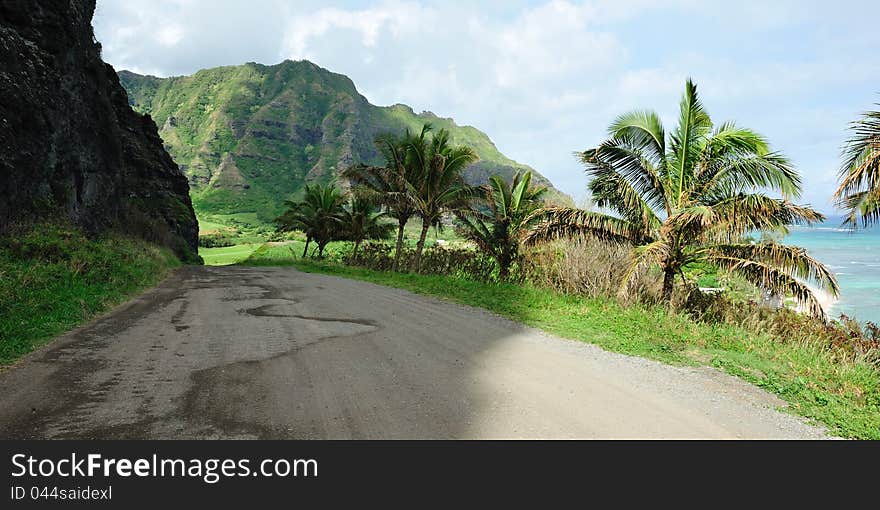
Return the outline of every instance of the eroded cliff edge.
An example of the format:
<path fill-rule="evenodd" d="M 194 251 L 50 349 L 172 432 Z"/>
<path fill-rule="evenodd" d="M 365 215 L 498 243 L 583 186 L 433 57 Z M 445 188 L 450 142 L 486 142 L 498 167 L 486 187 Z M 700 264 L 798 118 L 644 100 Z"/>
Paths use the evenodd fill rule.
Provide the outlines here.
<path fill-rule="evenodd" d="M 198 226 L 190 198 L 187 179 L 166 151 L 151 117 L 134 112 L 113 68 L 101 60 L 101 46 L 94 38 L 91 22 L 96 0 L 0 0 L 0 228 L 17 223 L 64 217 L 91 233 L 114 228 L 173 249 L 184 260 L 197 260 Z"/>

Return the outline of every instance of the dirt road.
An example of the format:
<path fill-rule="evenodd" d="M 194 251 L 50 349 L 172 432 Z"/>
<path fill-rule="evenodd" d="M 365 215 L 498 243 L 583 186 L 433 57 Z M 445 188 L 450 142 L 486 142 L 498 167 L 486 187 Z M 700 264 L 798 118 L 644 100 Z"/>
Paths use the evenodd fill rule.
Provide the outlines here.
<path fill-rule="evenodd" d="M 711 369 L 679 368 L 610 353 L 582 343 L 554 338 L 481 311 L 366 283 L 303 273 L 287 268 L 193 267 L 181 270 L 156 289 L 102 319 L 68 334 L 0 374 L 0 438 L 820 438 L 824 432 L 776 409 L 784 403 L 765 392 Z"/>

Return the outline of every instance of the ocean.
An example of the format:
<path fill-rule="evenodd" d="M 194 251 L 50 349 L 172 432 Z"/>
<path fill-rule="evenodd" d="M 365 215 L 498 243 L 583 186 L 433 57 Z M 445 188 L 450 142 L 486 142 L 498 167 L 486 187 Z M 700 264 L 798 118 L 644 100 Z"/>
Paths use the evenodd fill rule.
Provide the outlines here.
<path fill-rule="evenodd" d="M 837 277 L 841 290 L 840 299 L 825 310 L 832 318 L 844 314 L 863 322 L 870 321 L 880 324 L 880 228 L 876 227 L 867 230 L 861 229 L 853 231 L 840 228 L 841 222 L 840 218 L 831 218 L 824 223 L 813 227 L 790 226 L 790 233 L 785 239 L 784 243 L 806 248 L 809 254 L 826 265 Z"/>

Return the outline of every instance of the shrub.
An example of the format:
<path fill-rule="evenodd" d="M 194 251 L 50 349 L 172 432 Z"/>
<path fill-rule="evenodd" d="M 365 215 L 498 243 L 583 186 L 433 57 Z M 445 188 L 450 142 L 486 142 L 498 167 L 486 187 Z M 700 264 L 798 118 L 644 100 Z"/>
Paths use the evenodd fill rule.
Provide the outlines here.
<path fill-rule="evenodd" d="M 740 289 L 726 275 L 711 273 L 713 280 L 721 282 L 732 291 L 719 294 L 705 294 L 699 291 L 698 282 L 708 277 L 705 272 L 695 271 L 691 282 L 678 288 L 670 306 L 701 323 L 738 326 L 754 332 L 765 333 L 782 342 L 806 343 L 833 350 L 838 355 L 852 360 L 860 357 L 880 367 L 880 327 L 872 323 L 863 324 L 844 315 L 835 321 L 827 321 L 802 314 L 787 308 L 775 309 L 761 304 Z M 548 243 L 525 252 L 513 268 L 510 279 L 566 294 L 593 297 L 610 297 L 626 303 L 658 304 L 661 300 L 662 276 L 658 271 L 643 274 L 627 296 L 619 293 L 628 255 L 626 247 L 616 247 L 588 238 L 576 238 Z M 480 282 L 498 282 L 498 267 L 493 259 L 471 248 L 433 245 L 423 253 L 421 273 L 459 277 Z M 390 271 L 394 261 L 394 248 L 388 243 L 372 242 L 364 245 L 356 258 L 351 258 L 351 248 L 347 243 L 328 252 L 328 259 L 379 271 Z M 413 261 L 414 250 L 404 247 L 401 256 L 402 268 Z"/>
<path fill-rule="evenodd" d="M 624 246 L 615 247 L 588 237 L 563 239 L 536 247 L 525 253 L 522 263 L 523 278 L 538 286 L 549 287 L 559 292 L 593 297 L 618 295 L 629 252 Z M 628 299 L 654 302 L 659 294 L 661 282 L 656 275 L 646 274 L 630 289 L 639 289 Z"/>
<path fill-rule="evenodd" d="M 839 354 L 849 359 L 862 358 L 880 367 L 880 327 L 870 322 L 863 324 L 845 315 L 841 315 L 838 320 L 825 320 L 803 314 L 788 308 L 773 308 L 764 306 L 753 300 L 737 300 L 723 294 L 710 295 L 702 293 L 695 289 L 681 305 L 682 309 L 697 321 L 712 324 L 727 324 L 739 326 L 751 331 L 767 333 L 782 342 L 807 343 L 834 350 Z"/>
<path fill-rule="evenodd" d="M 237 240 L 228 236 L 220 234 L 208 234 L 199 236 L 198 243 L 199 241 L 199 247 L 206 248 L 215 248 L 233 246 L 239 243 Z"/>
<path fill-rule="evenodd" d="M 305 242 L 306 238 L 305 234 L 299 231 L 287 231 L 273 230 L 266 235 L 265 239 L 269 242 L 300 241 Z"/>
<path fill-rule="evenodd" d="M 492 258 L 469 248 L 434 245 L 424 250 L 421 259 L 421 274 L 428 274 L 458 276 L 482 282 L 494 281 L 497 277 L 497 265 Z M 394 250 L 390 244 L 372 242 L 364 245 L 354 259 L 345 255 L 344 260 L 349 264 L 363 267 L 374 270 L 389 271 L 393 267 L 394 259 Z M 410 248 L 404 248 L 401 253 L 401 267 L 409 267 L 415 261 L 416 251 Z"/>

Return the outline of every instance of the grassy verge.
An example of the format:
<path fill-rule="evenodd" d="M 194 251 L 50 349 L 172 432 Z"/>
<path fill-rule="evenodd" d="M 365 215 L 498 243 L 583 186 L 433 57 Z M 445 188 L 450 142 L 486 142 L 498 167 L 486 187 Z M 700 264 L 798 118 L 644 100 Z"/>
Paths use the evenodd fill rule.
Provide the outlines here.
<path fill-rule="evenodd" d="M 826 425 L 833 434 L 848 438 L 880 439 L 880 368 L 864 360 L 844 356 L 840 353 L 805 342 L 783 342 L 766 334 L 726 325 L 704 324 L 660 307 L 623 306 L 612 300 L 566 295 L 528 286 L 508 284 L 486 284 L 448 277 L 379 272 L 334 264 L 295 259 L 279 250 L 265 249 L 243 263 L 257 265 L 292 265 L 303 271 L 336 275 L 404 289 L 487 309 L 506 317 L 562 337 L 592 343 L 611 351 L 644 357 L 673 364 L 714 366 L 777 394 L 789 403 L 791 411 Z"/>
<path fill-rule="evenodd" d="M 225 265 L 234 264 L 248 258 L 262 244 L 242 244 L 227 247 L 211 248 L 199 248 L 199 254 L 203 259 L 205 265 Z"/>
<path fill-rule="evenodd" d="M 100 239 L 88 239 L 82 233 L 70 228 L 43 225 L 21 236 L 10 236 L 0 241 L 0 365 L 9 364 L 42 345 L 58 334 L 76 326 L 158 282 L 180 263 L 169 250 L 157 248 L 142 241 L 111 235 Z"/>

